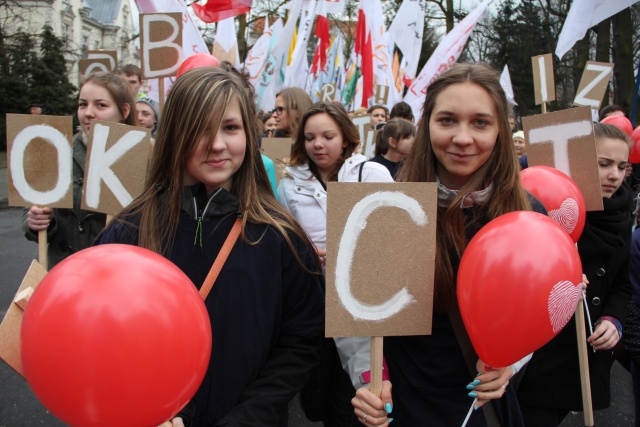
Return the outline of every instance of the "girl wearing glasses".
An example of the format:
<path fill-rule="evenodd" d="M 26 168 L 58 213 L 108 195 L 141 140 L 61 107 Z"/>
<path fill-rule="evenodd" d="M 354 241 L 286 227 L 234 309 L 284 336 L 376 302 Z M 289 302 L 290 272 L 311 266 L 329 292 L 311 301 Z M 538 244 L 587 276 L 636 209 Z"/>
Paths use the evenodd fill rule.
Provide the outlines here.
<path fill-rule="evenodd" d="M 300 119 L 312 105 L 312 101 L 309 95 L 303 90 L 299 88 L 286 88 L 279 92 L 276 96 L 275 108 L 273 113 L 273 117 L 276 123 L 276 127 L 274 137 L 288 137 L 293 138 L 296 136 Z"/>

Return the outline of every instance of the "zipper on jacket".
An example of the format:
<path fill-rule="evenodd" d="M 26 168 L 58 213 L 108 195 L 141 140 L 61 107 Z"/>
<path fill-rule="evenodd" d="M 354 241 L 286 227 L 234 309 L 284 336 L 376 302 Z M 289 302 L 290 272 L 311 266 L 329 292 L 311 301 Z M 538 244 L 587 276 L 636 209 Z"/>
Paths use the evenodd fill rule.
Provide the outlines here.
<path fill-rule="evenodd" d="M 203 228 L 203 216 L 207 211 L 209 207 L 211 202 L 215 197 L 221 189 L 218 189 L 208 200 L 203 210 L 198 212 L 196 197 L 193 197 L 194 217 L 197 218 L 197 223 L 192 252 L 195 251 L 196 245 L 198 242 L 202 253 L 203 249 L 203 242 L 202 238 Z"/>

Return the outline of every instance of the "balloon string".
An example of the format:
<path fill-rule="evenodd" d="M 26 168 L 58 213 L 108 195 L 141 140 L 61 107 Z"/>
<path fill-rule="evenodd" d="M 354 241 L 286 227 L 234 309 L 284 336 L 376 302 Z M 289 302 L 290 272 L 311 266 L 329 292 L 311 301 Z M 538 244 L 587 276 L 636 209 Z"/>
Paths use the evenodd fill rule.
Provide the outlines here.
<path fill-rule="evenodd" d="M 478 402 L 478 398 L 475 398 L 473 401 L 471 406 L 463 422 L 461 427 L 465 427 L 467 423 L 470 418 L 471 414 L 473 413 L 475 404 Z"/>
<path fill-rule="evenodd" d="M 590 333 L 592 336 L 593 334 L 593 328 L 591 319 L 587 303 L 586 294 L 583 289 L 582 292 L 582 296 L 584 308 L 585 311 L 587 316 Z M 593 352 L 596 352 L 595 348 L 593 348 Z"/>

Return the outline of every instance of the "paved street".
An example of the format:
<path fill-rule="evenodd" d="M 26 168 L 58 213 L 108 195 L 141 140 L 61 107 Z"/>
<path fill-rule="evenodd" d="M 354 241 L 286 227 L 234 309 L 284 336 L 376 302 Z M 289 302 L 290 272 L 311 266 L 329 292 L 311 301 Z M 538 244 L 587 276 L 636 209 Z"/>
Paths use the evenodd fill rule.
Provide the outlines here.
<path fill-rule="evenodd" d="M 3 201 L 6 197 L 6 169 L 0 169 L 0 260 L 0 317 L 3 317 L 31 260 L 37 257 L 37 246 L 23 237 L 20 231 L 20 221 L 21 209 L 7 208 Z M 34 397 L 25 381 L 3 362 L 0 361 L 0 427 L 65 426 L 57 420 Z M 632 388 L 628 374 L 616 363 L 613 372 L 613 402 L 612 407 L 596 414 L 596 426 L 617 427 L 631 427 L 634 421 Z M 290 406 L 290 427 L 318 427 L 322 424 L 309 422 L 302 413 L 296 399 Z M 569 416 L 561 426 L 565 427 L 577 427 L 583 425 L 581 412 Z"/>

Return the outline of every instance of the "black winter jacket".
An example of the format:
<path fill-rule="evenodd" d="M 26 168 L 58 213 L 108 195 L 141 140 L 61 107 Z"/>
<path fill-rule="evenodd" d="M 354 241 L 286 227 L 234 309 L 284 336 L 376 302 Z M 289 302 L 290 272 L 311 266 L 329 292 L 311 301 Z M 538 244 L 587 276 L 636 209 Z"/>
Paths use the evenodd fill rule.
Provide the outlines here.
<path fill-rule="evenodd" d="M 317 352 L 324 334 L 324 283 L 317 260 L 311 249 L 295 236 L 290 236 L 305 267 L 301 266 L 282 235 L 270 225 L 248 223 L 244 229 L 248 242 L 239 237 L 205 303 L 210 317 L 213 335 L 212 356 L 204 379 L 193 399 L 181 413 L 189 426 L 286 426 L 289 402 L 304 385 L 311 369 L 319 361 Z M 238 208 L 235 195 L 219 189 L 208 200 L 201 185 L 186 188 L 181 217 L 173 246 L 167 256 L 200 288 L 237 216 Z M 128 223 L 120 222 L 112 223 L 97 240 L 97 244 L 114 243 L 137 244 L 136 218 L 130 218 Z"/>
<path fill-rule="evenodd" d="M 577 244 L 583 270 L 589 281 L 587 289 L 587 306 L 594 325 L 601 316 L 610 316 L 616 318 L 624 325 L 627 317 L 627 306 L 631 293 L 629 277 L 629 259 L 631 240 L 631 216 L 629 208 L 632 190 L 624 183 L 610 199 L 604 199 L 604 211 L 587 212 L 585 228 Z M 526 405 L 578 411 L 582 411 L 582 403 L 575 316 L 556 337 L 546 345 L 535 352 L 525 371 L 518 390 L 518 399 Z M 610 402 L 610 371 L 614 358 L 611 350 L 593 352 L 589 345 L 588 354 L 593 410 L 609 407 Z M 589 327 L 585 324 L 586 336 L 590 336 Z"/>

